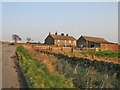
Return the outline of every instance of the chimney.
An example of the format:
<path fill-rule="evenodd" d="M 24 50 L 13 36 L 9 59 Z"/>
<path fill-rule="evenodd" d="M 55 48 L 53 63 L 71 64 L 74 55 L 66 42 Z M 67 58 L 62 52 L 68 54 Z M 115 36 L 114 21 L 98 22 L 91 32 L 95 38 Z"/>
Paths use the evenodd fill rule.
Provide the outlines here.
<path fill-rule="evenodd" d="M 49 34 L 50 35 L 51 35 L 50 31 Z"/>
<path fill-rule="evenodd" d="M 64 36 L 64 33 L 60 34 L 63 36 Z"/>
<path fill-rule="evenodd" d="M 65 35 L 68 36 L 68 34 Z"/>
<path fill-rule="evenodd" d="M 54 34 L 57 35 L 57 32 Z"/>

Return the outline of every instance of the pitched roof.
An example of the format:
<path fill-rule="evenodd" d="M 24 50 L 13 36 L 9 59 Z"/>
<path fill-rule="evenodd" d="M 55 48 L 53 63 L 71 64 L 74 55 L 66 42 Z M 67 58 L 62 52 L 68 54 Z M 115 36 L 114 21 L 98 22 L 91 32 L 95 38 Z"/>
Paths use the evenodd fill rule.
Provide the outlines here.
<path fill-rule="evenodd" d="M 56 35 L 51 35 L 54 39 L 65 40 L 77 40 L 72 36 L 68 36 Z"/>
<path fill-rule="evenodd" d="M 109 43 L 103 38 L 93 37 L 87 36 L 82 36 L 85 40 L 98 43 Z"/>

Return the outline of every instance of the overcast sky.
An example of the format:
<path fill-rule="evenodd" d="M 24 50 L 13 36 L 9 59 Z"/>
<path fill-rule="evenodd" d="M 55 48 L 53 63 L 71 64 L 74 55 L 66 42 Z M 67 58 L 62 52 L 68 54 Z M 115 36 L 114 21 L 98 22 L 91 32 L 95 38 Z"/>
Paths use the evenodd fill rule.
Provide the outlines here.
<path fill-rule="evenodd" d="M 77 3 L 69 2 L 60 2 L 56 3 L 52 2 L 44 2 L 46 3 L 40 2 L 14 2 L 4 2 L 2 6 L 2 21 L 3 26 L 2 33 L 2 39 L 6 41 L 11 41 L 12 39 L 12 34 L 17 34 L 22 38 L 22 42 L 25 42 L 27 37 L 31 37 L 34 41 L 37 41 L 44 42 L 44 40 L 47 36 L 49 32 L 53 33 L 53 34 L 57 31 L 60 35 L 62 32 L 66 34 L 67 33 L 70 35 L 74 36 L 77 40 L 81 35 L 97 37 L 102 37 L 111 42 L 118 42 L 118 3 L 116 2 L 81 2 Z"/>

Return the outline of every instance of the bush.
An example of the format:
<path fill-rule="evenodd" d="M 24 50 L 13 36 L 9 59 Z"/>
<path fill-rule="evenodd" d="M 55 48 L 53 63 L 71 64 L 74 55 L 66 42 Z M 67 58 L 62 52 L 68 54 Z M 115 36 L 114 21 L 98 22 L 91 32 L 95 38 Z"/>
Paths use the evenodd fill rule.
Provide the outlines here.
<path fill-rule="evenodd" d="M 116 77 L 118 76 L 116 76 L 117 74 L 115 73 L 111 76 L 110 76 L 107 74 L 102 74 L 97 71 L 92 67 L 84 68 L 85 69 L 81 68 L 80 64 L 77 68 L 76 68 L 76 64 L 74 67 L 71 63 L 66 62 L 64 59 L 59 59 L 59 62 L 56 62 L 56 67 L 58 72 L 65 75 L 66 77 L 72 79 L 72 81 L 75 86 L 75 87 L 80 88 L 117 88 L 119 87 L 118 82 L 119 81 Z M 75 67 L 77 70 L 76 69 L 76 74 L 75 72 Z"/>
<path fill-rule="evenodd" d="M 59 73 L 66 74 L 64 75 L 68 78 L 73 78 L 72 82 L 73 82 L 74 85 L 78 88 L 92 88 L 90 87 L 95 88 L 117 88 L 119 87 L 118 82 L 120 79 L 120 72 L 119 70 L 120 66 L 119 64 L 109 63 L 107 62 L 94 60 L 92 61 L 88 59 L 72 57 L 68 57 L 62 54 L 55 54 L 55 57 L 59 59 L 59 62 L 56 63 L 57 67 L 56 67 Z M 75 67 L 77 66 L 78 63 L 77 71 L 76 69 L 77 73 L 76 75 L 75 71 Z"/>

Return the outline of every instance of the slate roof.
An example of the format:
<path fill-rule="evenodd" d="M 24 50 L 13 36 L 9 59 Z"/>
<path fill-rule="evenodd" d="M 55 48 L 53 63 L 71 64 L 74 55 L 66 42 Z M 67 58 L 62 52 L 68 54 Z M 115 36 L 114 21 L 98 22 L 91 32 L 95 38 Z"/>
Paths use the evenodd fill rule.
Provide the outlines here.
<path fill-rule="evenodd" d="M 72 36 L 68 36 L 56 35 L 51 35 L 53 38 L 59 40 L 57 39 L 62 40 L 77 40 Z"/>
<path fill-rule="evenodd" d="M 111 43 L 107 41 L 103 38 L 95 37 L 85 36 L 81 36 L 87 41 L 89 41 L 99 43 Z"/>

